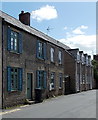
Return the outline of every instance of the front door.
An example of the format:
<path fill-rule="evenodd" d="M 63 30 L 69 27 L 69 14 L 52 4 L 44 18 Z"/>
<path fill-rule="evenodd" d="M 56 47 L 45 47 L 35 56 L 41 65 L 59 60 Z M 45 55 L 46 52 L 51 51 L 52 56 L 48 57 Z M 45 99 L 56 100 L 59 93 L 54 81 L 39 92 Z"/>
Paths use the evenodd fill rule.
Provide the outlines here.
<path fill-rule="evenodd" d="M 65 78 L 65 95 L 70 93 L 70 77 L 66 77 L 68 78 Z"/>
<path fill-rule="evenodd" d="M 32 73 L 27 73 L 27 99 L 32 99 Z"/>

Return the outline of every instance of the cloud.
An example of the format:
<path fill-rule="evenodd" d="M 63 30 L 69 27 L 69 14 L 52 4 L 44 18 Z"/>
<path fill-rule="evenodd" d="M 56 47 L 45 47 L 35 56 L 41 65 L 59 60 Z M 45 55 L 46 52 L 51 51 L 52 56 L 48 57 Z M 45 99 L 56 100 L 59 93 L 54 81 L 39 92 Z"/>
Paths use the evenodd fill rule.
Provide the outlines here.
<path fill-rule="evenodd" d="M 88 26 L 81 25 L 80 28 L 83 29 L 88 29 Z"/>
<path fill-rule="evenodd" d="M 64 39 L 60 39 L 59 41 L 65 44 L 66 45 L 67 45 L 72 48 L 80 48 L 78 49 L 85 51 L 83 52 L 87 53 L 91 55 L 93 51 L 94 54 L 96 51 L 96 35 L 78 35 L 76 36 L 72 37 L 74 36 Z"/>
<path fill-rule="evenodd" d="M 45 6 L 44 6 L 38 9 L 39 10 L 32 11 L 31 16 L 32 18 L 38 21 L 47 20 L 49 20 L 54 19 L 58 17 L 57 11 L 54 6 L 51 6 L 47 5 Z"/>
<path fill-rule="evenodd" d="M 67 27 L 65 25 L 64 30 L 67 30 Z"/>
<path fill-rule="evenodd" d="M 71 32 L 74 34 L 82 35 L 86 33 L 85 32 L 81 31 L 88 28 L 88 26 L 87 26 L 82 25 L 78 27 Z"/>

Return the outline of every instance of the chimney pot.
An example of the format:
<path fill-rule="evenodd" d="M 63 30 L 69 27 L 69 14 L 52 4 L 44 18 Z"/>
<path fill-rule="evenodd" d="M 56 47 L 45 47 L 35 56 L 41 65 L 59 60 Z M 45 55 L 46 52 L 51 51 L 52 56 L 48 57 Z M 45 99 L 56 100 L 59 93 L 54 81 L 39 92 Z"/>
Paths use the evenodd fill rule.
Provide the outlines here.
<path fill-rule="evenodd" d="M 24 12 L 25 11 L 21 11 L 22 15 Z"/>

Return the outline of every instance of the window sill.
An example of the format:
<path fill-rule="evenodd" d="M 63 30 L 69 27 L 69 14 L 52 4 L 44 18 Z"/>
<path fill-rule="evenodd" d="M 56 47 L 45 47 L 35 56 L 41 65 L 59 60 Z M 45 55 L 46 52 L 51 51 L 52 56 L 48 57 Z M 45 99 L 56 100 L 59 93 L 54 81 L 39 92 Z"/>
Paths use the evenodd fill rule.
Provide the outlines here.
<path fill-rule="evenodd" d="M 50 89 L 52 90 L 48 90 L 51 91 L 55 91 L 55 88 Z"/>
<path fill-rule="evenodd" d="M 20 92 L 18 91 L 20 90 L 12 90 L 7 92 L 11 93 Z"/>
<path fill-rule="evenodd" d="M 53 61 L 49 61 L 52 63 L 50 64 L 55 64 L 55 62 Z"/>
<path fill-rule="evenodd" d="M 44 88 L 40 87 L 39 88 L 35 88 L 35 89 L 42 90 L 46 90 L 48 88 Z"/>
<path fill-rule="evenodd" d="M 44 61 L 45 61 L 45 59 L 40 57 L 37 57 L 37 59 Z"/>
<path fill-rule="evenodd" d="M 14 51 L 9 51 L 10 53 L 17 54 L 17 55 L 22 54 Z"/>
<path fill-rule="evenodd" d="M 63 65 L 61 64 L 63 63 L 59 63 L 59 66 Z"/>
<path fill-rule="evenodd" d="M 59 87 L 59 90 L 62 90 L 62 87 Z"/>

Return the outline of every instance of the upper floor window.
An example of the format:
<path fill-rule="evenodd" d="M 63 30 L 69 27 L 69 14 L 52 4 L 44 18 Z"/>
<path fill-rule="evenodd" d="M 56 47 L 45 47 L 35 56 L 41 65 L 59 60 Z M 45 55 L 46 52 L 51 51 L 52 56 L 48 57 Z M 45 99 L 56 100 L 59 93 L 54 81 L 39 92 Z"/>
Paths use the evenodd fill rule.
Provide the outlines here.
<path fill-rule="evenodd" d="M 13 31 L 11 31 L 11 50 L 14 51 L 18 51 L 18 33 Z"/>
<path fill-rule="evenodd" d="M 54 62 L 54 48 L 51 48 L 50 50 L 51 58 L 51 62 Z"/>
<path fill-rule="evenodd" d="M 91 62 L 91 58 L 89 56 L 88 63 L 89 65 L 93 64 Z"/>
<path fill-rule="evenodd" d="M 77 54 L 77 60 L 80 60 L 80 55 L 78 51 Z"/>
<path fill-rule="evenodd" d="M 12 30 L 8 27 L 8 36 L 7 47 L 9 51 L 12 51 L 18 53 L 22 53 L 22 35 L 21 34 L 17 32 Z"/>
<path fill-rule="evenodd" d="M 22 90 L 22 81 L 23 77 L 22 79 L 23 75 L 23 69 L 21 68 L 7 67 L 7 81 L 8 91 L 13 91 Z"/>
<path fill-rule="evenodd" d="M 88 65 L 88 56 L 86 56 L 86 65 Z"/>
<path fill-rule="evenodd" d="M 62 64 L 62 53 L 63 52 L 59 51 L 58 56 L 59 64 Z"/>
<path fill-rule="evenodd" d="M 41 89 L 46 88 L 47 84 L 46 86 L 46 72 L 42 70 L 38 70 L 37 73 L 37 88 L 43 88 Z"/>
<path fill-rule="evenodd" d="M 83 64 L 85 62 L 85 58 L 83 53 L 82 55 L 82 60 Z"/>
<path fill-rule="evenodd" d="M 37 53 L 36 51 L 37 55 L 37 58 L 46 59 L 46 43 L 44 43 L 38 40 L 37 43 Z"/>

